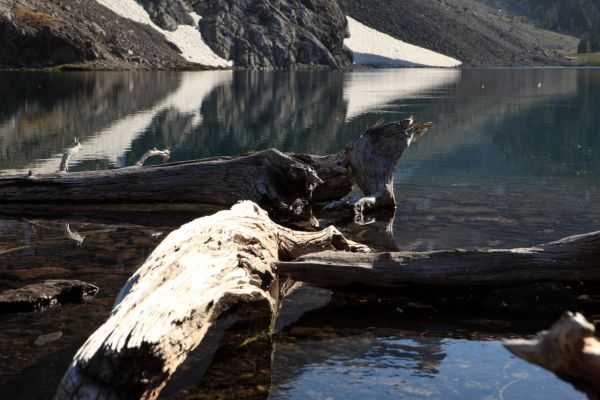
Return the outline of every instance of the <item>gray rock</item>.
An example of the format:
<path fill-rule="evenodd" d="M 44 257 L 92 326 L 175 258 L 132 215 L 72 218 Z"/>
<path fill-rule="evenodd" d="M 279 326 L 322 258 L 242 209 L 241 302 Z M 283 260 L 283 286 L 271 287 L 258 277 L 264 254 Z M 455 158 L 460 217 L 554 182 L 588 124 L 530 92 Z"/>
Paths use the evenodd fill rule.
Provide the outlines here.
<path fill-rule="evenodd" d="M 206 0 L 196 4 L 194 9 L 201 15 L 200 29 L 205 41 L 217 54 L 226 59 L 233 60 L 237 67 L 256 68 L 273 67 L 277 68 L 318 67 L 341 68 L 352 64 L 352 53 L 343 45 L 343 41 L 348 35 L 346 18 L 335 0 Z"/>
<path fill-rule="evenodd" d="M 75 303 L 81 302 L 94 296 L 99 291 L 98 287 L 82 281 L 76 280 L 48 280 L 43 282 L 26 286 L 18 289 L 11 289 L 0 292 L 0 314 L 6 313 L 42 310 L 58 304 Z"/>
<path fill-rule="evenodd" d="M 141 3 L 150 16 L 153 22 L 165 30 L 174 31 L 180 24 L 187 25 L 193 25 L 194 21 L 190 15 L 190 10 L 187 5 L 183 0 L 142 0 Z"/>

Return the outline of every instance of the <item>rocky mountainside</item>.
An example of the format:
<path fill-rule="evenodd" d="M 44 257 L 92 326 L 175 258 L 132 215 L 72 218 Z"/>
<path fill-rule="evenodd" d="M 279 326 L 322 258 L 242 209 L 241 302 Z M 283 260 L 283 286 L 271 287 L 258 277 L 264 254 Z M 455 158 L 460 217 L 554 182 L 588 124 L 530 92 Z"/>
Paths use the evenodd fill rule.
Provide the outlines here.
<path fill-rule="evenodd" d="M 507 66 L 552 65 L 567 63 L 562 54 L 567 51 L 576 51 L 578 39 L 573 37 L 540 29 L 519 20 L 511 15 L 489 7 L 476 0 L 339 0 L 345 13 L 364 23 L 399 39 L 458 59 L 468 66 Z"/>
<path fill-rule="evenodd" d="M 235 66 L 255 68 L 342 67 L 352 64 L 352 54 L 342 46 L 347 35 L 346 20 L 336 1 L 326 0 L 137 0 L 23 0 L 0 0 L 0 66 L 15 67 L 47 67 L 65 64 L 106 68 L 152 68 L 189 67 L 203 63 L 203 54 L 213 51 L 212 58 L 223 57 L 222 67 L 230 59 Z M 202 42 L 199 30 L 210 49 Z M 198 25 L 199 15 L 203 17 Z"/>
<path fill-rule="evenodd" d="M 514 15 L 525 18 L 537 26 L 547 29 L 571 34 L 580 37 L 587 33 L 600 30 L 600 0 L 479 0 L 496 9 L 502 9 L 507 11 Z"/>
<path fill-rule="evenodd" d="M 174 65 L 183 66 L 189 64 L 180 54 L 177 48 L 167 41 L 163 35 L 145 25 L 131 21 L 118 15 L 92 0 L 62 0 L 58 1 L 40 0 L 26 0 L 22 1 L 0 0 L 0 65 L 12 67 L 29 67 L 38 68 L 73 63 L 85 63 L 101 67 L 119 67 L 128 68 L 145 65 L 157 68 Z"/>
<path fill-rule="evenodd" d="M 204 38 L 215 52 L 223 58 L 234 60 L 235 65 L 243 67 L 266 67 L 289 68 L 296 66 L 324 66 L 334 68 L 344 67 L 352 64 L 352 54 L 343 47 L 344 39 L 348 36 L 346 19 L 336 1 L 320 0 L 254 0 L 205 0 L 196 2 L 195 11 L 204 16 L 200 22 L 200 29 Z"/>
<path fill-rule="evenodd" d="M 63 66 L 82 68 L 117 68 L 138 69 L 215 67 L 266 68 L 342 68 L 352 64 L 353 54 L 343 43 L 350 33 L 346 15 L 363 24 L 401 40 L 458 59 L 468 66 L 506 66 L 553 65 L 567 63 L 562 54 L 577 51 L 578 38 L 536 28 L 523 17 L 517 18 L 496 8 L 495 0 L 338 0 L 300 0 L 0 0 L 0 67 L 32 68 Z M 361 37 L 358 44 L 372 42 L 376 32 L 361 28 L 367 37 Z M 516 0 L 496 0 L 502 4 L 514 3 L 513 9 L 523 14 L 528 9 L 523 5 L 517 7 Z M 378 58 L 387 59 L 385 49 L 379 48 Z M 396 61 L 403 56 L 397 47 L 394 52 Z M 527 0 L 526 4 L 532 4 L 539 0 Z M 366 54 L 366 59 L 377 59 Z"/>

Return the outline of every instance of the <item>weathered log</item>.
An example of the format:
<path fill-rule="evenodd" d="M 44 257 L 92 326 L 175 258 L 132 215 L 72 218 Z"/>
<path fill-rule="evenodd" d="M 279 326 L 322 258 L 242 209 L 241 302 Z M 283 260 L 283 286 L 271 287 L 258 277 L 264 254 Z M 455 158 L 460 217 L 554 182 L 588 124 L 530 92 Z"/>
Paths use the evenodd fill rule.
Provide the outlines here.
<path fill-rule="evenodd" d="M 269 312 L 275 312 L 277 304 L 273 290 L 278 291 L 273 266 L 276 260 L 296 258 L 308 253 L 330 248 L 342 250 L 367 250 L 362 246 L 348 241 L 333 227 L 317 232 L 298 232 L 279 226 L 270 220 L 267 213 L 251 202 L 243 202 L 227 210 L 189 223 L 168 235 L 124 286 L 117 298 L 110 318 L 89 338 L 76 355 L 57 391 L 56 399 L 156 398 L 169 378 L 192 350 L 202 341 L 210 327 L 223 315 L 233 308 L 245 304 Z"/>
<path fill-rule="evenodd" d="M 243 199 L 259 202 L 273 208 L 288 208 L 298 199 L 308 199 L 315 186 L 321 182 L 310 167 L 294 160 L 279 151 L 271 149 L 235 159 L 220 158 L 194 162 L 184 162 L 152 167 L 129 167 L 116 170 L 76 172 L 65 174 L 36 175 L 24 177 L 9 177 L 0 179 L 0 203 L 58 204 L 171 203 L 199 203 L 229 206 Z"/>
<path fill-rule="evenodd" d="M 33 284 L 20 288 L 7 290 L 0 292 L 0 314 L 5 313 L 32 311 L 39 311 L 58 304 L 81 302 L 94 296 L 99 290 L 96 286 L 77 280 L 48 280 L 40 283 Z"/>
<path fill-rule="evenodd" d="M 429 128 L 431 124 L 416 124 L 412 119 L 385 125 L 379 124 L 371 128 L 354 143 L 336 154 L 321 156 L 297 154 L 286 155 L 273 149 L 238 157 L 219 157 L 147 167 L 130 167 L 113 170 L 7 177 L 0 178 L 0 204 L 38 207 L 47 204 L 98 204 L 199 203 L 228 207 L 241 200 L 250 200 L 269 208 L 282 209 L 296 208 L 313 197 L 315 201 L 339 200 L 350 192 L 355 183 L 363 190 L 365 198 L 350 203 L 358 203 L 363 208 L 394 206 L 393 182 L 393 170 L 399 158 L 411 142 Z"/>
<path fill-rule="evenodd" d="M 515 355 L 529 362 L 540 366 L 553 372 L 560 378 L 572 383 L 574 387 L 587 393 L 588 397 L 595 400 L 600 398 L 600 342 L 594 337 L 595 327 L 580 314 L 568 312 L 564 315 L 547 331 L 542 331 L 534 339 L 516 339 L 503 341 L 504 346 Z"/>
<path fill-rule="evenodd" d="M 527 248 L 501 249 L 478 249 L 468 250 L 460 249 L 424 252 L 395 252 L 360 254 L 325 252 L 308 255 L 292 261 L 277 261 L 277 275 L 323 287 L 330 288 L 358 285 L 374 288 L 388 288 L 401 287 L 413 284 L 450 287 L 501 286 L 521 285 L 534 282 L 548 281 L 566 283 L 600 283 L 600 231 L 597 231 Z"/>

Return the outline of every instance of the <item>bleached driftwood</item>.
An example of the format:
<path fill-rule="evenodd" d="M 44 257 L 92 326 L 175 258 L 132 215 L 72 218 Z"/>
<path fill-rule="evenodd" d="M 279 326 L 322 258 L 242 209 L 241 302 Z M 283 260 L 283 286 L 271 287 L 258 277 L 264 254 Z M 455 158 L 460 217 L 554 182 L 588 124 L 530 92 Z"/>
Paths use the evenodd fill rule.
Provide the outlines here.
<path fill-rule="evenodd" d="M 158 150 L 155 148 L 151 150 L 149 150 L 134 164 L 137 166 L 143 166 L 146 161 L 150 158 L 155 157 L 159 157 L 164 161 L 168 160 L 170 157 L 170 152 L 168 149 L 162 150 Z"/>
<path fill-rule="evenodd" d="M 468 250 L 460 249 L 424 252 L 395 252 L 360 254 L 332 252 L 325 252 L 308 255 L 292 261 L 278 261 L 277 266 L 277 274 L 322 287 L 335 288 L 353 285 L 360 285 L 372 288 L 388 288 L 401 287 L 413 284 L 449 287 L 484 286 L 515 286 L 534 282 L 549 281 L 567 283 L 600 283 L 600 231 L 597 231 L 527 248 L 501 249 L 478 249 Z"/>
<path fill-rule="evenodd" d="M 275 313 L 277 303 L 270 291 L 277 280 L 272 267 L 277 260 L 296 258 L 308 253 L 325 249 L 352 250 L 367 250 L 362 246 L 348 241 L 333 227 L 317 232 L 300 232 L 281 227 L 270 220 L 267 213 L 251 202 L 243 202 L 227 210 L 189 223 L 168 235 L 120 291 L 110 317 L 86 342 L 77 353 L 57 391 L 56 399 L 107 399 L 120 398 L 155 399 L 169 378 L 192 350 L 198 345 L 218 318 L 234 307 L 244 303 Z"/>
<path fill-rule="evenodd" d="M 61 161 L 59 165 L 59 171 L 62 172 L 68 172 L 69 164 L 70 159 L 75 155 L 82 149 L 82 145 L 81 144 L 77 138 L 75 138 L 75 146 L 67 150 L 63 155 Z"/>
<path fill-rule="evenodd" d="M 547 331 L 542 331 L 534 339 L 517 339 L 504 341 L 504 346 L 515 355 L 531 363 L 538 365 L 551 371 L 561 378 L 571 383 L 578 389 L 587 392 L 589 399 L 600 399 L 600 343 L 594 336 L 595 328 L 582 314 L 569 312 L 564 315 Z"/>
<path fill-rule="evenodd" d="M 408 145 L 429 128 L 431 123 L 417 124 L 411 119 L 405 121 L 372 127 L 355 142 L 336 154 L 321 156 L 298 154 L 287 155 L 272 149 L 237 157 L 218 157 L 194 161 L 174 163 L 142 168 L 130 167 L 113 170 L 40 175 L 0 177 L 0 204 L 17 204 L 23 209 L 28 204 L 39 206 L 45 204 L 103 204 L 200 203 L 228 207 L 241 200 L 251 200 L 266 207 L 281 208 L 298 208 L 298 204 L 312 199 L 322 202 L 341 199 L 350 192 L 355 183 L 364 191 L 364 198 L 350 202 L 358 204 L 361 209 L 376 207 L 394 208 L 393 171 L 398 160 Z"/>

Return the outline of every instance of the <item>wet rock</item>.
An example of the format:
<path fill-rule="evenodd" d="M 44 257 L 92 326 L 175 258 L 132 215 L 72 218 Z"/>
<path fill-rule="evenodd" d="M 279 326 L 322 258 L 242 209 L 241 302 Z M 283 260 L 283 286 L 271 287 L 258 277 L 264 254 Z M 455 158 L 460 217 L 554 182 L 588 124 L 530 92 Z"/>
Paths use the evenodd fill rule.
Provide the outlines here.
<path fill-rule="evenodd" d="M 58 304 L 75 303 L 79 303 L 94 296 L 99 291 L 98 287 L 82 281 L 76 280 L 48 280 L 43 282 L 26 286 L 18 289 L 7 290 L 0 292 L 0 314 L 16 312 L 35 311 L 42 310 Z"/>
<path fill-rule="evenodd" d="M 344 38 L 348 36 L 347 21 L 336 1 L 322 0 L 282 0 L 278 1 L 262 0 L 251 1 L 243 0 L 209 0 L 197 3 L 194 9 L 201 15 L 200 29 L 204 39 L 217 54 L 226 59 L 233 60 L 237 67 L 258 68 L 272 67 L 276 68 L 321 67 L 338 68 L 352 64 L 352 53 L 342 45 Z"/>

